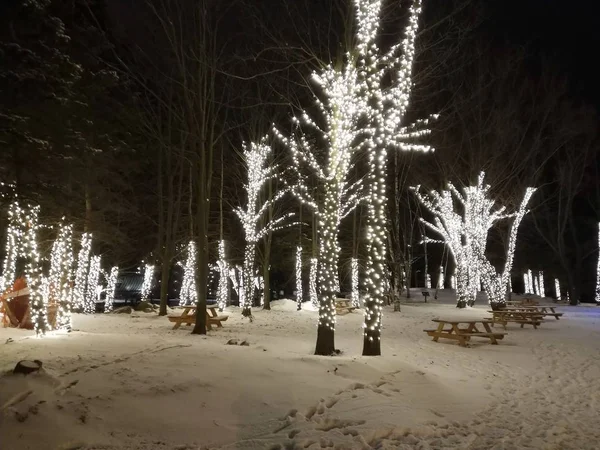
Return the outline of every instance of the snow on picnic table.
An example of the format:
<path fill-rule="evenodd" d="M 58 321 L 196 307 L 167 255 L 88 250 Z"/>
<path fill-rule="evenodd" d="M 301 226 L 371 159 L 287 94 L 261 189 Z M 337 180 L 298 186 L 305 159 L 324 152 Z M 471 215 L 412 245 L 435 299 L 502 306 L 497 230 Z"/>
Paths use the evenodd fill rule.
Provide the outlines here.
<path fill-rule="evenodd" d="M 597 423 L 600 398 L 600 308 L 593 306 L 558 306 L 565 315 L 559 322 L 550 317 L 538 330 L 509 325 L 507 336 L 496 347 L 481 338 L 465 349 L 446 339 L 436 343 L 421 330 L 432 327 L 434 318 L 484 318 L 488 308 L 482 300 L 475 308 L 455 310 L 452 291 L 444 291 L 439 298 L 423 303 L 419 293 L 396 314 L 386 307 L 381 357 L 360 357 L 362 346 L 362 313 L 356 312 L 337 317 L 336 346 L 344 352 L 337 357 L 312 356 L 316 337 L 316 311 L 295 311 L 294 301 L 274 301 L 272 312 L 256 310 L 251 324 L 234 308 L 228 309 L 229 320 L 205 337 L 191 335 L 187 326 L 174 331 L 168 319 L 151 314 L 74 316 L 74 332 L 35 339 L 29 330 L 0 329 L 0 391 L 0 450 L 110 449 L 115 450 L 156 449 L 395 449 L 597 449 L 600 435 Z M 43 360 L 45 372 L 25 377 L 7 374 L 20 359 Z M 229 339 L 248 340 L 249 346 L 224 345 Z"/>

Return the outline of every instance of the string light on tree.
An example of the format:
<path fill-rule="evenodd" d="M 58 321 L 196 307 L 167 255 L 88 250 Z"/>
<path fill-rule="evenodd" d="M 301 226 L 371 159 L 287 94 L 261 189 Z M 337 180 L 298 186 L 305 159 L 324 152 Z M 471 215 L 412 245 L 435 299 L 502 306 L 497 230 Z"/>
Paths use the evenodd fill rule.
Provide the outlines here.
<path fill-rule="evenodd" d="M 296 293 L 297 309 L 299 312 L 302 308 L 303 295 L 302 282 L 302 247 L 297 245 L 296 254 Z"/>
<path fill-rule="evenodd" d="M 523 274 L 524 286 L 524 292 L 525 294 L 529 293 L 533 293 L 532 292 L 531 282 L 529 276 L 529 272 L 527 272 Z"/>
<path fill-rule="evenodd" d="M 247 195 L 247 203 L 245 208 L 237 207 L 235 211 L 243 226 L 246 242 L 242 278 L 244 291 L 241 300 L 242 314 L 246 317 L 252 317 L 251 309 L 254 296 L 254 272 L 256 245 L 263 237 L 270 233 L 290 225 L 286 220 L 294 214 L 289 213 L 269 221 L 264 220 L 265 212 L 287 192 L 283 190 L 279 191 L 271 198 L 265 201 L 261 199 L 261 192 L 270 180 L 278 180 L 278 167 L 269 165 L 272 151 L 271 147 L 268 143 L 265 136 L 261 141 L 244 145 L 243 157 L 247 170 L 247 181 L 243 185 Z"/>
<path fill-rule="evenodd" d="M 534 277 L 533 280 L 533 288 L 535 296 L 540 294 L 539 280 L 539 277 Z"/>
<path fill-rule="evenodd" d="M 456 289 L 456 276 L 454 275 L 453 274 L 450 278 L 451 285 L 451 289 Z"/>
<path fill-rule="evenodd" d="M 144 269 L 144 273 L 143 282 L 141 289 L 141 299 L 144 301 L 148 301 L 153 285 L 154 273 L 154 269 L 155 269 L 154 265 L 146 264 Z"/>
<path fill-rule="evenodd" d="M 75 276 L 73 299 L 73 308 L 82 311 L 84 310 L 87 287 L 87 280 L 89 271 L 92 242 L 92 235 L 88 233 L 83 233 L 81 240 L 81 247 L 78 255 Z"/>
<path fill-rule="evenodd" d="M 359 149 L 367 149 L 369 156 L 368 195 L 370 199 L 368 221 L 364 341 L 363 354 L 380 354 L 379 339 L 381 328 L 381 311 L 384 297 L 385 267 L 385 171 L 387 147 L 397 147 L 407 150 L 429 150 L 430 147 L 407 143 L 411 139 L 427 134 L 428 130 L 420 130 L 426 121 L 420 121 L 409 127 L 402 127 L 401 122 L 407 107 L 410 90 L 414 44 L 420 7 L 420 0 L 413 1 L 405 39 L 386 53 L 381 53 L 375 41 L 379 40 L 381 0 L 355 0 L 356 32 L 355 47 L 347 52 L 343 64 L 330 64 L 312 76 L 318 87 L 317 107 L 324 125 L 319 124 L 305 112 L 295 120 L 299 131 L 295 139 L 286 137 L 276 129 L 275 134 L 291 150 L 294 161 L 293 167 L 299 172 L 301 167 L 308 167 L 320 182 L 322 189 L 317 201 L 305 184 L 299 183 L 295 188 L 295 194 L 306 204 L 314 208 L 319 218 L 319 317 L 316 354 L 326 355 L 334 353 L 335 308 L 334 304 L 339 250 L 337 240 L 340 222 L 363 197 L 362 179 L 352 184 L 348 177 L 355 162 L 353 157 Z M 315 156 L 314 147 L 325 148 L 326 154 L 323 162 Z"/>
<path fill-rule="evenodd" d="M 225 249 L 225 241 L 220 239 L 218 252 L 219 256 L 217 263 L 218 269 L 220 273 L 219 282 L 217 290 L 217 302 L 219 311 L 223 311 L 227 304 L 228 298 L 228 276 L 229 270 L 226 258 Z"/>
<path fill-rule="evenodd" d="M 197 294 L 195 278 L 196 262 L 196 255 L 197 255 L 195 242 L 192 240 L 188 243 L 187 250 L 187 256 L 183 266 L 184 272 L 180 292 L 180 306 L 196 304 Z M 146 283 L 146 278 L 147 268 L 145 272 L 144 283 Z M 151 279 L 148 283 L 152 283 Z M 148 294 L 150 289 L 148 288 Z"/>
<path fill-rule="evenodd" d="M 538 284 L 539 294 L 543 299 L 545 296 L 545 291 L 544 280 L 544 276 L 543 271 L 539 271 L 538 274 Z"/>
<path fill-rule="evenodd" d="M 317 283 L 318 263 L 318 259 L 313 257 L 310 261 L 309 282 L 309 296 L 311 303 L 313 307 L 317 308 L 319 304 L 317 289 Z"/>
<path fill-rule="evenodd" d="M 443 266 L 440 266 L 439 270 L 439 274 L 438 279 L 437 288 L 440 290 L 444 289 L 444 278 L 445 280 L 444 274 L 444 270 Z"/>
<path fill-rule="evenodd" d="M 84 307 L 84 313 L 91 314 L 95 313 L 96 307 L 96 302 L 98 298 L 98 288 L 100 279 L 101 267 L 101 256 L 93 255 L 90 261 L 89 270 L 87 280 L 87 286 Z"/>
<path fill-rule="evenodd" d="M 6 241 L 3 266 L 3 272 L 0 278 L 0 294 L 4 292 L 12 286 L 16 278 L 16 265 L 19 254 L 24 227 L 24 223 L 20 222 L 21 212 L 18 202 L 15 201 L 9 205 L 8 216 L 9 217 Z"/>
<path fill-rule="evenodd" d="M 110 271 L 107 284 L 105 302 L 105 307 L 104 311 L 108 313 L 112 311 L 114 306 L 114 302 L 119 270 L 118 266 L 113 266 Z"/>
<path fill-rule="evenodd" d="M 427 289 L 431 289 L 431 277 L 429 273 L 428 273 L 426 274 L 425 275 L 425 288 Z"/>
<path fill-rule="evenodd" d="M 359 287 L 359 264 L 357 258 L 352 258 L 351 263 L 351 292 L 352 306 L 356 308 L 360 308 Z"/>
<path fill-rule="evenodd" d="M 558 278 L 555 278 L 555 297 L 557 301 L 561 299 L 561 296 L 560 283 Z"/>
<path fill-rule="evenodd" d="M 57 309 L 55 319 L 55 329 L 71 329 L 72 324 L 71 319 L 71 305 L 73 294 L 71 285 L 74 260 L 72 246 L 73 227 L 71 225 L 61 224 L 57 237 L 53 244 L 50 259 L 50 268 L 46 288 L 46 304 L 55 304 Z"/>

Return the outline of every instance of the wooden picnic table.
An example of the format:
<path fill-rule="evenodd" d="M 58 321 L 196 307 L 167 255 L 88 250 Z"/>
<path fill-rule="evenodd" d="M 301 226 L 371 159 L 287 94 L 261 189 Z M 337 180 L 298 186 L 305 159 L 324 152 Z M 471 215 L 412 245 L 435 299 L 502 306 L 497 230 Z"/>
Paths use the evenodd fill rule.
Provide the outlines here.
<path fill-rule="evenodd" d="M 335 301 L 336 314 L 341 315 L 339 314 L 344 314 L 349 313 L 358 308 L 354 307 L 351 303 L 351 299 L 343 298 L 336 298 Z"/>
<path fill-rule="evenodd" d="M 553 316 L 556 320 L 560 320 L 558 319 L 565 314 L 556 312 L 556 306 L 548 305 L 528 306 L 522 305 L 524 306 L 508 306 L 502 309 L 508 311 L 535 311 L 539 313 L 543 316 Z"/>
<path fill-rule="evenodd" d="M 491 321 L 486 319 L 480 320 L 472 320 L 462 319 L 458 320 L 438 319 L 431 320 L 438 324 L 437 329 L 424 330 L 428 335 L 433 337 L 433 341 L 438 342 L 439 337 L 443 338 L 457 340 L 460 346 L 466 347 L 471 337 L 479 337 L 489 339 L 493 345 L 497 345 L 499 340 L 504 338 L 506 333 L 493 331 L 490 326 Z M 480 325 L 485 330 L 481 332 Z"/>
<path fill-rule="evenodd" d="M 538 311 L 518 309 L 513 310 L 501 309 L 503 310 L 489 311 L 487 312 L 492 313 L 492 319 L 491 317 L 492 326 L 497 323 L 501 323 L 505 329 L 508 322 L 519 323 L 523 329 L 525 324 L 532 325 L 535 330 L 543 321 L 543 314 Z"/>
<path fill-rule="evenodd" d="M 184 310 L 181 315 L 169 315 L 168 317 L 169 321 L 174 322 L 173 330 L 177 329 L 184 323 L 188 326 L 195 324 L 197 305 L 187 305 L 180 307 Z M 206 326 L 208 330 L 212 330 L 212 325 L 216 325 L 219 329 L 223 327 L 222 322 L 228 319 L 228 315 L 218 315 L 218 305 L 206 305 L 207 312 L 206 315 Z"/>

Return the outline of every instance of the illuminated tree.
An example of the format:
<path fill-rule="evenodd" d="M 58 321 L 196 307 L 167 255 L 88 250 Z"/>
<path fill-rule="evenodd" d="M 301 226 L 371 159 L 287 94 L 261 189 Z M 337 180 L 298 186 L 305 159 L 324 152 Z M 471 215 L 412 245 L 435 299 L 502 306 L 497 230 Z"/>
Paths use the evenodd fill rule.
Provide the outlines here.
<path fill-rule="evenodd" d="M 484 172 L 479 175 L 477 185 L 465 187 L 460 192 L 452 183 L 448 183 L 448 188 L 439 192 L 433 190 L 428 194 L 421 194 L 420 187 L 412 188 L 420 202 L 435 216 L 431 223 L 423 218 L 419 219 L 432 231 L 442 237 L 442 241 L 432 241 L 445 243 L 454 259 L 456 264 L 457 292 L 457 307 L 462 308 L 473 305 L 479 285 L 479 281 L 483 270 L 481 265 L 485 259 L 485 252 L 489 230 L 499 220 L 505 217 L 504 213 L 505 207 L 496 207 L 496 202 L 489 198 L 490 185 L 484 185 Z M 512 256 L 508 265 L 512 266 Z"/>
<path fill-rule="evenodd" d="M 0 277 L 0 294 L 4 292 L 12 286 L 16 278 L 16 264 L 19 256 L 21 237 L 21 230 L 22 225 L 19 221 L 21 214 L 20 208 L 18 202 L 11 203 L 8 212 L 9 219 L 7 233 L 4 258 L 2 275 Z"/>
<path fill-rule="evenodd" d="M 351 290 L 352 306 L 356 308 L 360 307 L 359 283 L 359 264 L 357 258 L 352 258 L 351 263 Z"/>
<path fill-rule="evenodd" d="M 220 273 L 217 291 L 217 302 L 219 311 L 223 311 L 227 303 L 228 297 L 228 279 L 229 269 L 228 264 L 226 259 L 225 248 L 225 243 L 224 239 L 219 241 L 219 246 L 217 266 Z"/>
<path fill-rule="evenodd" d="M 302 309 L 303 294 L 302 283 L 302 247 L 298 246 L 296 250 L 296 293 L 297 309 L 300 310 Z"/>
<path fill-rule="evenodd" d="M 98 288 L 100 279 L 101 267 L 101 256 L 93 255 L 90 261 L 89 270 L 87 278 L 87 286 L 85 298 L 84 313 L 91 314 L 95 313 L 96 305 L 96 301 L 98 297 Z"/>
<path fill-rule="evenodd" d="M 385 183 L 386 148 L 393 147 L 415 150 L 429 150 L 426 146 L 407 144 L 408 140 L 426 132 L 419 129 L 423 121 L 404 129 L 400 124 L 408 105 L 417 21 L 421 2 L 417 0 L 411 5 L 409 23 L 405 39 L 382 55 L 377 46 L 380 28 L 381 0 L 355 0 L 356 38 L 354 47 L 345 54 L 343 63 L 331 63 L 311 76 L 317 85 L 316 103 L 320 116 L 319 121 L 305 112 L 294 120 L 299 129 L 297 135 L 289 139 L 275 128 L 275 134 L 291 150 L 295 168 L 299 173 L 301 167 L 308 167 L 320 182 L 322 193 L 316 198 L 306 184 L 298 182 L 293 192 L 319 215 L 319 254 L 318 259 L 319 315 L 316 354 L 327 355 L 334 353 L 335 311 L 334 304 L 338 271 L 339 248 L 337 241 L 340 222 L 364 196 L 362 180 L 351 182 L 350 177 L 357 152 L 367 149 L 369 157 L 368 187 L 370 200 L 367 227 L 368 252 L 365 309 L 365 347 L 362 354 L 379 354 L 379 340 L 386 273 L 385 266 L 385 210 L 386 206 Z M 325 158 L 317 158 L 316 148 L 326 149 Z"/>
<path fill-rule="evenodd" d="M 272 150 L 265 137 L 260 142 L 247 144 L 244 147 L 243 157 L 247 170 L 247 182 L 243 183 L 247 196 L 247 202 L 245 208 L 237 207 L 235 211 L 243 226 L 246 242 L 242 275 L 242 285 L 240 291 L 240 305 L 242 309 L 242 314 L 246 317 L 252 317 L 251 309 L 255 292 L 254 273 L 256 245 L 265 235 L 290 225 L 286 220 L 294 213 L 289 213 L 269 221 L 263 220 L 265 212 L 287 192 L 283 190 L 279 191 L 271 198 L 265 201 L 261 199 L 260 193 L 270 180 L 278 178 L 278 166 L 268 165 Z"/>
<path fill-rule="evenodd" d="M 189 241 L 187 249 L 187 257 L 185 262 L 183 265 L 184 272 L 180 292 L 180 306 L 196 304 L 197 292 L 195 281 L 196 259 L 196 247 L 194 241 Z"/>
<path fill-rule="evenodd" d="M 153 286 L 154 270 L 155 269 L 154 265 L 146 264 L 144 268 L 144 272 L 143 283 L 141 289 L 141 299 L 144 301 L 148 301 Z"/>
<path fill-rule="evenodd" d="M 70 225 L 61 224 L 58 235 L 53 244 L 50 260 L 50 266 L 46 291 L 46 303 L 53 303 L 57 305 L 57 309 L 55 319 L 55 329 L 70 329 L 72 324 L 71 321 L 71 306 L 73 295 L 72 286 L 73 264 L 74 260 L 73 256 L 72 243 L 73 227 Z"/>
<path fill-rule="evenodd" d="M 88 233 L 83 233 L 81 240 L 81 247 L 78 255 L 74 286 L 73 299 L 73 307 L 79 311 L 83 311 L 84 310 L 87 287 L 87 281 L 90 263 L 90 258 L 92 242 L 92 235 Z"/>
<path fill-rule="evenodd" d="M 119 270 L 118 266 L 113 266 L 109 274 L 108 279 L 106 291 L 105 303 L 105 307 L 104 312 L 110 312 L 113 310 L 116 287 L 118 276 Z"/>

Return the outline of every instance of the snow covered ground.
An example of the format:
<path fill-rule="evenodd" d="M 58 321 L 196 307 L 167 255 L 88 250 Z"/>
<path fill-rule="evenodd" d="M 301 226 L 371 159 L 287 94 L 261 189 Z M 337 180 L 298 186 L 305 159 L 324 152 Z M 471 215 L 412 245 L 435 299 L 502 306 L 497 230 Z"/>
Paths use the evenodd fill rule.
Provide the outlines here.
<path fill-rule="evenodd" d="M 316 311 L 295 312 L 295 302 L 277 301 L 272 311 L 255 311 L 255 320 L 249 324 L 234 307 L 224 328 L 209 332 L 208 337 L 192 336 L 185 327 L 174 332 L 168 319 L 151 314 L 74 316 L 75 332 L 34 339 L 30 331 L 0 328 L 0 450 L 111 449 L 115 450 L 156 449 L 358 449 L 600 449 L 598 414 L 600 407 L 600 307 L 558 307 L 566 315 L 559 321 L 550 318 L 537 330 L 509 325 L 507 336 L 497 347 L 479 339 L 466 349 L 451 341 L 435 343 L 422 331 L 434 317 L 485 317 L 487 308 L 482 300 L 475 308 L 459 311 L 453 307 L 453 294 L 445 291 L 440 298 L 423 305 L 420 295 L 398 313 L 386 310 L 381 357 L 361 357 L 361 312 L 338 317 L 335 346 L 344 352 L 336 357 L 313 357 L 316 334 Z M 42 359 L 46 371 L 34 376 L 13 376 L 8 373 L 20 359 Z M 231 338 L 250 342 L 249 346 L 224 345 Z"/>

